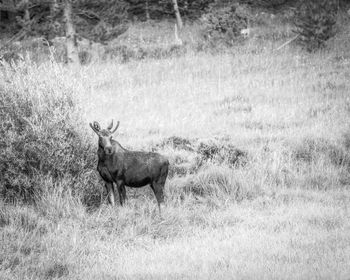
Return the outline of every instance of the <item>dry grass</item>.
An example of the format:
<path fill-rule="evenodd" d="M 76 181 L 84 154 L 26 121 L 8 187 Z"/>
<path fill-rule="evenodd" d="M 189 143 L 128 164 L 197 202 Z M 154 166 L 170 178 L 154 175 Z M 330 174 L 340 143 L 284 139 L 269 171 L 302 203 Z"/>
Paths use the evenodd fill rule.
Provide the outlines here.
<path fill-rule="evenodd" d="M 146 190 L 129 190 L 129 200 L 124 208 L 112 208 L 103 203 L 89 212 L 81 201 L 64 187 L 70 183 L 63 181 L 47 191 L 35 206 L 20 206 L 0 205 L 0 279 L 257 279 L 347 279 L 349 274 L 350 244 L 349 188 L 350 184 L 349 127 L 347 121 L 350 112 L 348 56 L 340 49 L 314 54 L 305 54 L 289 46 L 278 52 L 273 52 L 273 45 L 268 42 L 252 40 L 243 47 L 236 47 L 232 52 L 220 55 L 200 54 L 188 54 L 182 57 L 120 64 L 115 62 L 91 65 L 77 69 L 64 67 L 54 63 L 34 64 L 28 61 L 14 69 L 7 68 L 2 73 L 1 80 L 5 89 L 24 93 L 25 97 L 37 96 L 40 102 L 47 92 L 59 95 L 63 92 L 72 94 L 85 125 L 77 131 L 88 143 L 97 141 L 88 125 L 88 121 L 97 120 L 104 124 L 112 118 L 122 121 L 117 138 L 125 147 L 148 150 L 155 149 L 169 157 L 173 171 L 166 185 L 167 206 L 162 217 L 158 216 L 153 196 Z M 231 145 L 245 151 L 244 164 L 232 165 L 223 159 L 230 156 Z M 201 143 L 208 143 L 218 151 L 214 155 L 203 158 Z M 173 136 L 181 137 L 187 144 L 180 147 L 163 140 Z M 95 191 L 102 189 L 99 183 Z"/>
<path fill-rule="evenodd" d="M 30 208 L 1 209 L 7 213 L 2 215 L 2 221 L 8 219 L 2 227 L 2 279 L 49 279 L 62 276 L 66 279 L 166 279 L 212 278 L 225 279 L 229 278 L 298 279 L 346 279 L 349 273 L 348 261 L 350 253 L 349 248 L 349 219 L 348 206 L 350 197 L 343 192 L 331 191 L 324 193 L 309 192 L 304 190 L 280 191 L 274 198 L 263 196 L 255 200 L 237 204 L 218 205 L 214 210 L 209 204 L 194 204 L 188 201 L 180 206 L 168 206 L 162 218 L 157 217 L 156 209 L 152 203 L 131 200 L 124 209 L 115 209 L 104 207 L 92 214 L 74 215 L 60 219 L 57 223 L 43 218 Z"/>

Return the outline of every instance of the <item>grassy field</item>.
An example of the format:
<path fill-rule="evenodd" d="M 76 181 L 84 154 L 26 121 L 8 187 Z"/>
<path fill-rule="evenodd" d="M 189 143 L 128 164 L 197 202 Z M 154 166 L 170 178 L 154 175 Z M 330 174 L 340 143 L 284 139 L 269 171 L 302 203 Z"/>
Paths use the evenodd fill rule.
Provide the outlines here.
<path fill-rule="evenodd" d="M 116 138 L 123 146 L 132 149 L 155 150 L 169 157 L 171 166 L 165 192 L 167 205 L 161 218 L 158 214 L 155 200 L 147 187 L 143 190 L 128 190 L 129 199 L 125 207 L 109 207 L 102 196 L 99 207 L 89 208 L 79 199 L 63 187 L 73 179 L 69 177 L 55 184 L 46 178 L 45 184 L 55 186 L 42 194 L 35 206 L 2 204 L 0 210 L 0 279 L 296 279 L 348 279 L 350 274 L 350 129 L 349 125 L 350 105 L 349 93 L 350 87 L 349 53 L 336 42 L 329 50 L 312 54 L 306 53 L 290 45 L 276 52 L 276 44 L 266 41 L 252 39 L 225 54 L 189 53 L 181 57 L 158 60 L 134 61 L 124 64 L 109 62 L 88 65 L 78 69 L 65 67 L 55 63 L 36 64 L 27 60 L 15 68 L 5 68 L 1 75 L 3 89 L 24 93 L 25 98 L 35 100 L 38 111 L 46 106 L 47 99 L 69 94 L 76 106 L 73 116 L 81 118 L 76 130 L 86 142 L 97 144 L 97 140 L 87 123 L 97 119 L 104 127 L 112 118 L 121 122 Z M 101 193 L 103 189 L 101 180 L 95 182 L 93 188 Z M 58 110 L 51 113 L 54 119 L 63 114 Z M 31 118 L 35 126 L 45 121 Z M 237 156 L 236 151 L 242 151 L 242 157 Z"/>

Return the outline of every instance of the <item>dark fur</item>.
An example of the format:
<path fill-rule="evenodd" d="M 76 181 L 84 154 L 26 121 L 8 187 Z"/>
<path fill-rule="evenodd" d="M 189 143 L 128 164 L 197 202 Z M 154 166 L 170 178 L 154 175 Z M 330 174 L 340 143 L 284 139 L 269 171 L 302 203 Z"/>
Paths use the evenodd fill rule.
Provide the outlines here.
<path fill-rule="evenodd" d="M 117 185 L 121 206 L 125 202 L 126 196 L 125 186 L 136 188 L 138 188 L 149 184 L 151 187 L 156 197 L 159 208 L 164 201 L 164 187 L 168 172 L 169 162 L 165 157 L 157 153 L 137 151 L 130 151 L 124 148 L 116 141 L 112 139 L 111 126 L 109 126 L 107 130 L 100 130 L 98 124 L 94 122 L 94 126 L 90 125 L 94 131 L 98 134 L 99 138 L 98 157 L 98 165 L 97 169 L 106 184 L 106 188 L 109 194 L 109 199 L 112 204 L 114 204 L 115 190 L 113 183 Z"/>

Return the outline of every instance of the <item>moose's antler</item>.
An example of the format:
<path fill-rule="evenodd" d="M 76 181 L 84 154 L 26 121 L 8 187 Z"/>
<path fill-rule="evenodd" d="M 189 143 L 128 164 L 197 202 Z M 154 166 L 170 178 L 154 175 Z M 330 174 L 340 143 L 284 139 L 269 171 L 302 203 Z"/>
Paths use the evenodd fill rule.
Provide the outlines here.
<path fill-rule="evenodd" d="M 112 134 L 118 129 L 119 125 L 120 122 L 118 121 L 116 126 L 113 131 L 111 131 Z M 113 120 L 111 124 L 112 126 L 113 124 Z M 112 128 L 112 127 L 111 126 L 111 128 Z"/>
<path fill-rule="evenodd" d="M 113 127 L 113 119 L 112 119 L 110 124 L 108 125 L 107 130 L 111 130 Z"/>

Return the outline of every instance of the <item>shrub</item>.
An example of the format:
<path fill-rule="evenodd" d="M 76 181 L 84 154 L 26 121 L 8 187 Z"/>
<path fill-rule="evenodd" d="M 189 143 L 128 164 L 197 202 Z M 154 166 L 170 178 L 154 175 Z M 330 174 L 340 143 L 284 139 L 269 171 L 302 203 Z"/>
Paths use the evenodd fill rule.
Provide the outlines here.
<path fill-rule="evenodd" d="M 217 165 L 222 165 L 222 164 L 226 165 L 230 167 L 236 167 L 245 165 L 247 162 L 248 156 L 247 152 L 241 150 L 230 144 L 216 143 L 213 141 L 203 141 L 205 142 L 200 142 L 196 152 L 199 154 L 199 166 L 202 166 L 206 162 L 211 162 Z"/>
<path fill-rule="evenodd" d="M 72 189 L 73 193 L 78 194 L 83 188 L 92 187 L 96 179 L 94 172 L 96 157 L 90 142 L 85 140 L 86 137 L 80 129 L 83 125 L 78 113 L 73 95 L 67 88 L 53 89 L 48 86 L 32 91 L 27 87 L 28 91 L 6 88 L 0 88 L 0 116 L 1 120 L 0 133 L 0 171 L 1 175 L 0 182 L 0 197 L 8 201 L 32 201 L 46 189 L 56 185 L 64 179 L 66 187 Z M 48 185 L 47 181 L 53 182 Z"/>
<path fill-rule="evenodd" d="M 307 1 L 303 1 L 299 6 L 296 13 L 295 18 L 296 33 L 299 34 L 299 43 L 303 46 L 309 51 L 314 51 L 325 46 L 325 42 L 335 34 L 334 27 L 336 23 L 338 5 L 338 2 L 334 0 L 309 0 Z"/>
<path fill-rule="evenodd" d="M 162 150 L 162 152 L 166 154 L 170 161 L 169 176 L 170 178 L 176 175 L 179 176 L 184 176 L 196 173 L 202 168 L 210 166 L 221 166 L 223 165 L 232 169 L 238 168 L 244 166 L 248 161 L 248 152 L 241 150 L 229 143 L 223 143 L 220 141 L 209 139 L 205 140 L 189 139 L 176 136 L 172 136 L 153 146 L 152 150 L 157 151 Z"/>
<path fill-rule="evenodd" d="M 208 13 L 204 14 L 201 18 L 201 22 L 204 26 L 202 31 L 205 38 L 212 44 L 224 43 L 226 45 L 232 45 L 235 40 L 240 36 L 242 29 L 247 28 L 248 20 L 248 13 L 244 6 L 240 6 L 237 4 L 231 5 L 226 6 L 222 7 L 212 7 Z"/>

